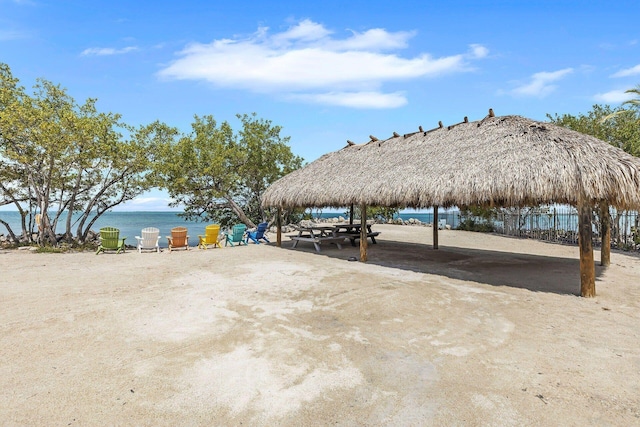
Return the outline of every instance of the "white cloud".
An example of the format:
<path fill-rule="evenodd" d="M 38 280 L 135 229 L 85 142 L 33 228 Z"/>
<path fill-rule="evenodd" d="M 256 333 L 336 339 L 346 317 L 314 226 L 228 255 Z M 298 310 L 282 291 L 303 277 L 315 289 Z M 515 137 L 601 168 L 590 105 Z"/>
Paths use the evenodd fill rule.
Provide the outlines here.
<path fill-rule="evenodd" d="M 470 44 L 471 52 L 472 56 L 476 58 L 483 58 L 487 56 L 489 52 L 487 48 L 481 45 L 476 44 L 472 44 L 471 46 Z"/>
<path fill-rule="evenodd" d="M 363 109 L 376 109 L 395 108 L 403 106 L 407 104 L 407 100 L 403 93 L 358 92 L 333 92 L 329 93 L 307 94 L 293 95 L 289 96 L 293 99 L 298 99 L 314 103 L 340 106 Z"/>
<path fill-rule="evenodd" d="M 640 64 L 630 68 L 621 70 L 611 75 L 612 78 L 623 77 L 631 76 L 640 74 Z"/>
<path fill-rule="evenodd" d="M 511 94 L 518 96 L 529 96 L 542 98 L 548 95 L 555 90 L 557 86 L 550 83 L 552 83 L 561 79 L 565 76 L 573 72 L 573 68 L 564 69 L 552 72 L 541 72 L 533 74 L 529 83 L 518 87 L 512 90 Z"/>
<path fill-rule="evenodd" d="M 165 191 L 154 189 L 134 199 L 125 202 L 113 208 L 114 211 L 164 211 L 183 210 L 184 206 L 181 206 L 172 208 L 168 205 L 173 201 Z"/>
<path fill-rule="evenodd" d="M 610 104 L 614 104 L 621 103 L 633 98 L 633 94 L 627 93 L 626 94 L 624 89 L 621 90 L 614 90 L 607 92 L 594 95 L 594 99 L 599 102 L 604 102 Z"/>
<path fill-rule="evenodd" d="M 207 44 L 192 43 L 179 53 L 179 58 L 157 73 L 163 78 L 178 79 L 205 80 L 217 86 L 266 93 L 284 93 L 286 98 L 326 104 L 365 108 L 392 108 L 407 104 L 405 96 L 399 92 L 386 94 L 381 91 L 382 84 L 388 82 L 430 77 L 471 70 L 470 61 L 482 58 L 488 54 L 488 50 L 480 45 L 470 45 L 470 52 L 435 58 L 426 53 L 411 57 L 403 57 L 394 52 L 408 46 L 408 40 L 414 36 L 413 32 L 391 32 L 378 28 L 361 32 L 353 31 L 345 38 L 338 38 L 322 25 L 305 19 L 283 32 L 270 34 L 268 28 L 259 28 L 257 32 L 248 38 L 220 39 Z"/>
<path fill-rule="evenodd" d="M 326 49 L 337 50 L 356 50 L 379 51 L 399 49 L 408 47 L 407 40 L 415 36 L 415 32 L 402 32 L 390 33 L 383 29 L 370 29 L 362 33 L 351 31 L 352 35 L 350 38 L 342 40 L 328 40 L 325 46 Z"/>
<path fill-rule="evenodd" d="M 138 50 L 138 48 L 134 46 L 129 46 L 124 48 L 119 49 L 113 48 L 88 48 L 84 50 L 81 54 L 86 56 L 90 55 L 103 56 L 123 54 Z"/>
<path fill-rule="evenodd" d="M 6 41 L 19 39 L 24 38 L 27 36 L 23 33 L 18 31 L 12 30 L 0 30 L 0 41 Z"/>
<path fill-rule="evenodd" d="M 272 37 L 271 40 L 274 45 L 289 45 L 297 41 L 302 42 L 315 42 L 324 39 L 332 33 L 326 29 L 321 25 L 308 20 L 304 20 L 297 25 L 287 30 Z M 257 34 L 258 34 L 264 39 L 268 38 L 268 27 L 260 27 Z"/>

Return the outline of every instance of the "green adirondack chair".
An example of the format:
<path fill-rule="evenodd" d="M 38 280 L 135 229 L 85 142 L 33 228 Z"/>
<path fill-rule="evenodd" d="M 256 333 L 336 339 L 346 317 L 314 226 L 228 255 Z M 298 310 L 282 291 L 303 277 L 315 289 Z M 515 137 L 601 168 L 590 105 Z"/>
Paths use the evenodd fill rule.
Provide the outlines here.
<path fill-rule="evenodd" d="M 118 253 L 125 251 L 125 243 L 126 237 L 119 237 L 119 229 L 112 227 L 105 227 L 100 229 L 99 238 L 100 236 L 100 241 L 96 255 L 102 252 L 109 250 L 114 250 Z"/>
<path fill-rule="evenodd" d="M 246 224 L 237 224 L 232 227 L 231 233 L 226 233 L 225 247 L 229 244 L 234 247 L 234 243 L 238 243 L 238 245 L 247 245 L 244 238 L 245 233 L 246 229 Z"/>

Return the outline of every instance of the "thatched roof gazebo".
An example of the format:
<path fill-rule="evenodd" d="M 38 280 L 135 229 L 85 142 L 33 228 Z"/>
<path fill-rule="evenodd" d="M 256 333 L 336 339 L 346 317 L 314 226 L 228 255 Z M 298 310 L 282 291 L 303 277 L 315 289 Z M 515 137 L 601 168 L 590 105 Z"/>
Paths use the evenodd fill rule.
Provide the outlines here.
<path fill-rule="evenodd" d="M 640 160 L 598 139 L 561 127 L 516 116 L 495 117 L 490 109 L 489 115 L 481 121 L 470 122 L 466 119 L 456 125 L 401 135 L 396 133 L 388 139 L 380 140 L 372 136 L 366 144 L 355 144 L 349 141 L 345 148 L 325 155 L 302 168 L 291 173 L 272 184 L 262 198 L 262 205 L 284 209 L 296 207 L 342 207 L 357 205 L 366 213 L 366 206 L 408 207 L 421 208 L 443 206 L 483 205 L 508 207 L 558 203 L 576 206 L 579 212 L 581 279 L 582 296 L 595 296 L 595 271 L 593 260 L 591 221 L 592 209 L 609 205 L 624 209 L 640 207 Z M 366 238 L 361 239 L 361 260 L 366 262 Z M 434 248 L 437 248 L 437 231 L 434 226 Z"/>

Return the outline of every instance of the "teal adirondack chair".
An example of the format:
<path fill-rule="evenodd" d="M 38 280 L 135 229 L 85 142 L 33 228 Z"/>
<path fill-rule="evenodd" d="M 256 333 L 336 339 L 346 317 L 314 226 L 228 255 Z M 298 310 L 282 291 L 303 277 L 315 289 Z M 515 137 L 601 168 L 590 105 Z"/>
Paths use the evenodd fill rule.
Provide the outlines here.
<path fill-rule="evenodd" d="M 119 237 L 119 229 L 112 227 L 105 227 L 100 229 L 99 235 L 100 241 L 96 254 L 109 250 L 115 250 L 117 254 L 125 251 L 125 243 L 126 237 Z"/>
<path fill-rule="evenodd" d="M 244 239 L 246 228 L 246 224 L 237 224 L 232 227 L 231 233 L 227 232 L 226 234 L 225 247 L 229 244 L 233 247 L 235 242 L 239 245 L 247 245 Z"/>

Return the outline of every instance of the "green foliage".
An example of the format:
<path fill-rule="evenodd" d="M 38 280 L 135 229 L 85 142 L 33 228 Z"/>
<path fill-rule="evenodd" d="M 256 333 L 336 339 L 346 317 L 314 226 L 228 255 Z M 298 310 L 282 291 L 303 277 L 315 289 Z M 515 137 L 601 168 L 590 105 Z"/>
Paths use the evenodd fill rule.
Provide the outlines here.
<path fill-rule="evenodd" d="M 155 184 L 168 190 L 174 201 L 171 206 L 183 204 L 185 208 L 185 217 L 192 219 L 197 218 L 208 211 L 213 211 L 225 194 L 224 189 L 234 189 L 236 183 L 228 171 L 233 163 L 236 152 L 232 129 L 225 122 L 219 128 L 212 116 L 196 117 L 192 126 L 193 132 L 189 135 L 179 135 L 177 131 L 156 147 L 156 161 L 153 167 Z M 214 219 L 205 216 L 204 220 Z"/>
<path fill-rule="evenodd" d="M 83 243 L 73 242 L 70 243 L 64 243 L 58 246 L 44 245 L 38 246 L 35 251 L 37 253 L 60 253 L 83 252 L 87 251 L 94 252 L 97 246 L 95 242 L 85 242 Z"/>
<path fill-rule="evenodd" d="M 260 202 L 265 189 L 275 180 L 301 166 L 303 158 L 293 155 L 288 145 L 289 137 L 281 137 L 281 127 L 252 115 L 236 115 L 243 127 L 236 134 L 227 122 L 218 125 L 212 116 L 195 117 L 191 133 L 182 135 L 174 128 L 158 122 L 136 128 L 123 123 L 119 114 L 98 112 L 94 98 L 79 105 L 62 87 L 39 78 L 32 94 L 27 94 L 6 64 L 0 63 L 0 205 L 12 205 L 19 211 L 22 221 L 22 235 L 31 240 L 31 230 L 39 230 L 37 240 L 42 245 L 58 246 L 58 228 L 64 228 L 62 242 L 84 242 L 97 219 L 105 212 L 153 187 L 166 188 L 174 199 L 173 205 L 184 204 L 184 216 L 191 219 L 215 220 L 227 225 L 240 221 L 250 226 L 273 217 L 274 212 L 265 211 Z M 13 239 L 17 237 L 4 221 L 0 220 Z M 293 211 L 284 214 L 295 217 L 301 213 Z"/>
<path fill-rule="evenodd" d="M 479 221 L 473 218 L 466 218 L 461 221 L 457 228 L 459 230 L 471 231 L 480 232 L 493 232 L 495 228 L 492 223 L 484 221 Z"/>
<path fill-rule="evenodd" d="M 306 215 L 303 208 L 297 208 L 290 211 L 284 211 L 282 216 L 282 220 L 283 224 L 295 224 L 299 223 L 303 219 L 311 219 L 309 218 L 305 218 Z"/>
<path fill-rule="evenodd" d="M 151 187 L 146 176 L 152 159 L 150 155 L 155 125 L 137 130 L 121 122 L 119 114 L 97 112 L 94 98 L 80 105 L 59 86 L 42 79 L 37 80 L 33 95 L 28 95 L 17 83 L 6 64 L 0 64 L 0 201 L 0 205 L 11 204 L 17 208 L 22 218 L 22 235 L 31 238 L 31 228 L 39 229 L 38 241 L 42 244 L 58 245 L 56 235 L 63 213 L 67 214 L 62 240 L 69 242 L 74 239 L 72 227 L 76 227 L 75 240 L 84 241 L 90 228 L 102 214 L 115 206 L 132 199 Z M 39 224 L 32 223 L 36 213 L 44 213 Z M 125 139 L 123 132 L 131 135 Z"/>
<path fill-rule="evenodd" d="M 621 105 L 629 105 L 636 108 L 636 109 L 640 109 L 640 85 L 637 85 L 635 88 L 629 89 L 624 92 L 634 94 L 635 98 L 626 101 Z"/>
<path fill-rule="evenodd" d="M 483 232 L 493 232 L 494 230 L 493 220 L 496 218 L 498 211 L 496 208 L 491 208 L 480 206 L 462 206 L 460 209 L 460 215 L 461 221 L 457 228 L 461 230 Z"/>
<path fill-rule="evenodd" d="M 54 247 L 47 245 L 45 246 L 41 246 L 37 248 L 35 252 L 38 253 L 64 253 L 68 251 L 62 248 Z"/>
<path fill-rule="evenodd" d="M 301 166 L 302 159 L 292 154 L 288 145 L 289 137 L 280 137 L 281 127 L 272 125 L 270 121 L 257 118 L 253 115 L 236 115 L 242 124 L 242 130 L 235 134 L 227 121 L 218 125 L 213 116 L 195 117 L 190 134 L 167 140 L 158 146 L 157 159 L 154 165 L 154 175 L 156 185 L 167 190 L 174 200 L 174 205 L 184 204 L 184 216 L 192 220 L 215 221 L 225 225 L 230 225 L 239 221 L 251 227 L 260 222 L 268 220 L 272 213 L 264 211 L 260 203 L 262 195 L 268 186 L 277 179 Z"/>
<path fill-rule="evenodd" d="M 399 212 L 399 208 L 385 207 L 367 207 L 367 218 L 371 218 L 381 222 L 387 222 L 393 219 L 397 216 Z"/>
<path fill-rule="evenodd" d="M 270 214 L 264 210 L 261 204 L 261 198 L 269 185 L 281 177 L 301 167 L 303 159 L 293 154 L 289 146 L 290 137 L 280 137 L 281 127 L 272 125 L 271 121 L 257 118 L 255 112 L 251 115 L 235 115 L 242 122 L 242 128 L 238 133 L 238 147 L 241 154 L 238 169 L 238 176 L 241 186 L 240 194 L 244 209 L 249 217 L 256 222 L 266 221 Z"/>
<path fill-rule="evenodd" d="M 631 227 L 632 236 L 634 244 L 636 245 L 640 245 L 640 229 L 637 227 Z"/>
<path fill-rule="evenodd" d="M 367 206 L 367 219 L 371 219 L 380 222 L 387 222 L 397 217 L 400 208 L 384 207 Z M 360 218 L 360 209 L 358 206 L 354 206 L 354 218 Z M 345 216 L 350 217 L 350 209 L 346 209 Z"/>
<path fill-rule="evenodd" d="M 546 114 L 552 123 L 569 128 L 576 131 L 593 136 L 621 149 L 634 156 L 640 157 L 640 98 L 626 102 L 621 106 L 613 109 L 607 105 L 594 105 L 592 110 L 587 113 L 576 116 L 565 114 L 561 116 L 557 115 L 553 116 Z M 640 85 L 638 88 L 626 91 L 640 95 Z M 631 105 L 631 108 L 624 108 L 623 105 Z"/>
<path fill-rule="evenodd" d="M 618 107 L 614 109 L 606 105 L 594 105 L 592 110 L 585 114 L 580 114 L 577 116 L 567 114 L 561 115 L 556 114 L 552 116 L 548 114 L 547 115 L 551 122 L 557 125 L 563 126 L 582 133 L 593 136 L 621 149 L 630 154 L 636 156 L 640 156 L 640 109 L 636 108 L 630 108 Z"/>

